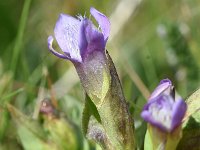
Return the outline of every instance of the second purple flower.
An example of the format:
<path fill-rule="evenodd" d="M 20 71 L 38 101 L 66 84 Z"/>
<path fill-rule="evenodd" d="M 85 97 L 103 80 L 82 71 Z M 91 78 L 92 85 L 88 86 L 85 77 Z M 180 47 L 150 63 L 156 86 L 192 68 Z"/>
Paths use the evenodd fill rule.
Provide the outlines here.
<path fill-rule="evenodd" d="M 163 79 L 158 86 L 154 91 L 150 97 L 149 100 L 146 105 L 145 105 L 141 114 L 142 118 L 149 123 L 165 132 L 171 132 L 182 123 L 182 120 L 185 114 L 187 108 L 186 104 L 180 96 L 176 95 L 175 94 L 174 88 L 172 85 L 171 81 L 167 79 Z"/>

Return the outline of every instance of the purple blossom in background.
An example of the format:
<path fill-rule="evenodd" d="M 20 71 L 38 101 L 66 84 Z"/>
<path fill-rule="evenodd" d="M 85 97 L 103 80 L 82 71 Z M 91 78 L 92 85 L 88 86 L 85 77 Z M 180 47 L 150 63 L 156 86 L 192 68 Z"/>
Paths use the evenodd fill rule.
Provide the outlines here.
<path fill-rule="evenodd" d="M 146 105 L 145 105 L 141 114 L 142 118 L 149 123 L 165 132 L 171 132 L 177 127 L 180 125 L 185 114 L 187 108 L 186 104 L 180 96 L 175 96 L 175 92 L 171 82 L 169 79 L 163 79 L 158 86 L 154 91 L 150 97 Z"/>
<path fill-rule="evenodd" d="M 65 14 L 60 14 L 59 18 L 56 24 L 54 29 L 55 39 L 56 39 L 58 44 L 63 52 L 63 54 L 59 53 L 53 49 L 52 45 L 53 41 L 53 36 L 49 36 L 48 41 L 48 47 L 51 52 L 55 55 L 61 58 L 70 60 L 75 63 L 77 62 L 82 63 L 89 54 L 95 51 L 97 51 L 104 52 L 106 43 L 107 42 L 110 31 L 110 23 L 107 17 L 103 14 L 98 11 L 94 8 L 91 8 L 90 11 L 91 15 L 95 18 L 99 26 L 98 28 L 95 27 L 91 20 L 88 19 L 84 17 L 80 16 L 76 18 L 73 17 Z"/>

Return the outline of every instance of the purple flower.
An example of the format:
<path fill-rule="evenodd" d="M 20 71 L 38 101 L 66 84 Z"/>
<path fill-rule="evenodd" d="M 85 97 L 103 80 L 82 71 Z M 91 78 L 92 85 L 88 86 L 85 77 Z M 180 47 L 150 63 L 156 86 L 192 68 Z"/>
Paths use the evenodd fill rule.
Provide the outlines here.
<path fill-rule="evenodd" d="M 53 36 L 49 36 L 48 41 L 48 45 L 49 49 L 52 53 L 60 58 L 66 59 L 71 61 L 74 65 L 79 76 L 83 88 L 87 95 L 85 102 L 85 106 L 84 110 L 88 113 L 82 117 L 87 126 L 87 137 L 96 141 L 104 147 L 108 147 L 105 149 L 116 149 L 116 147 L 120 149 L 134 149 L 135 145 L 134 140 L 134 132 L 132 126 L 132 120 L 129 114 L 125 99 L 122 91 L 120 82 L 115 68 L 111 58 L 108 53 L 105 49 L 106 43 L 108 39 L 110 31 L 110 22 L 106 16 L 95 9 L 91 7 L 90 12 L 96 21 L 99 27 L 95 27 L 91 20 L 83 17 L 74 18 L 68 15 L 61 14 L 55 26 L 54 32 L 56 41 L 63 52 L 62 54 L 54 50 L 52 46 L 53 40 Z M 105 131 L 106 139 L 102 139 L 91 137 L 90 131 L 94 128 L 89 125 L 93 122 L 93 111 L 90 112 L 89 104 L 88 106 L 89 99 L 93 102 L 100 116 L 101 124 L 103 128 L 103 132 Z M 95 120 L 95 126 L 100 127 Z M 105 134 L 103 133 L 100 136 Z"/>
<path fill-rule="evenodd" d="M 174 89 L 170 80 L 166 79 L 163 79 L 158 86 L 154 91 L 150 97 L 148 103 L 145 105 L 141 114 L 142 118 L 153 126 L 154 126 L 160 129 L 165 132 L 171 132 L 177 127 L 180 125 L 185 114 L 187 108 L 186 104 L 180 96 L 175 95 Z"/>
<path fill-rule="evenodd" d="M 49 49 L 52 53 L 60 58 L 66 59 L 71 61 L 74 65 L 80 78 L 82 84 L 85 90 L 90 96 L 99 98 L 100 99 L 107 93 L 102 90 L 105 88 L 104 81 L 106 78 L 110 78 L 109 68 L 108 61 L 105 51 L 106 42 L 107 42 L 110 31 L 110 23 L 107 17 L 103 14 L 98 11 L 94 8 L 91 8 L 90 11 L 91 15 L 95 18 L 99 26 L 98 28 L 93 24 L 91 20 L 90 20 L 85 17 L 79 16 L 76 18 L 65 14 L 61 14 L 55 26 L 54 33 L 58 44 L 63 52 L 62 54 L 54 50 L 52 46 L 53 40 L 53 36 L 49 36 L 48 41 L 48 45 Z"/>
<path fill-rule="evenodd" d="M 90 11 L 91 15 L 94 17 L 100 27 L 96 28 L 92 21 L 88 19 L 85 17 L 79 16 L 76 18 L 73 17 L 65 14 L 60 14 L 59 18 L 55 26 L 54 30 L 55 38 L 58 44 L 63 52 L 63 54 L 56 52 L 52 46 L 53 40 L 53 36 L 49 36 L 48 39 L 48 47 L 51 52 L 55 55 L 61 58 L 70 60 L 74 63 L 78 63 L 76 62 L 83 63 L 86 58 L 89 55 L 95 51 L 98 51 L 104 53 L 105 51 L 105 47 L 110 31 L 110 23 L 107 17 L 103 14 L 98 11 L 94 8 L 91 8 Z"/>

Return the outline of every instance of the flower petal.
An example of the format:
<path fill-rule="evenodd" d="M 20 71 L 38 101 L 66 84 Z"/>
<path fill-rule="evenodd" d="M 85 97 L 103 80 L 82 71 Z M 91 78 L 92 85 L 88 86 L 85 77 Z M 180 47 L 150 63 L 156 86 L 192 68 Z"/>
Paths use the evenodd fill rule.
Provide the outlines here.
<path fill-rule="evenodd" d="M 172 84 L 170 80 L 168 79 L 164 79 L 162 80 L 161 80 L 159 84 L 155 90 L 154 90 L 149 99 L 149 100 L 153 99 L 158 96 L 162 93 L 165 91 L 167 92 L 166 93 L 166 95 L 169 95 L 171 91 Z M 165 90 L 169 89 L 169 91 L 167 91 Z"/>
<path fill-rule="evenodd" d="M 79 46 L 80 52 L 82 59 L 84 59 L 84 55 L 87 50 L 88 43 L 85 32 L 85 27 L 84 20 L 85 19 L 81 20 L 80 31 L 79 36 L 80 34 L 79 39 Z"/>
<path fill-rule="evenodd" d="M 141 114 L 141 116 L 145 121 L 158 128 L 162 130 L 163 131 L 167 132 L 169 130 L 159 122 L 155 120 L 152 116 L 152 115 L 149 111 L 145 110 L 143 110 Z"/>
<path fill-rule="evenodd" d="M 93 51 L 104 51 L 105 49 L 105 44 L 103 34 L 98 31 L 93 25 L 91 21 L 85 18 L 83 21 L 83 25 L 85 33 L 85 37 L 87 41 L 87 54 Z M 82 51 L 81 52 L 82 54 Z"/>
<path fill-rule="evenodd" d="M 79 49 L 79 43 L 80 31 L 79 33 L 80 27 L 80 21 L 76 19 L 75 18 L 68 15 L 62 14 L 60 14 L 58 21 L 57 21 L 54 29 L 55 37 L 59 45 L 63 52 L 69 55 L 71 59 L 76 61 L 81 62 L 82 60 Z"/>
<path fill-rule="evenodd" d="M 99 25 L 101 29 L 104 36 L 104 41 L 106 42 L 108 39 L 110 32 L 110 23 L 108 18 L 103 14 L 95 9 L 96 8 L 91 7 L 90 10 L 90 12 L 94 18 L 95 18 Z"/>
<path fill-rule="evenodd" d="M 187 109 L 187 105 L 186 104 L 182 99 L 177 99 L 179 100 L 176 100 L 173 106 L 172 115 L 172 130 L 174 129 L 179 125 L 180 125 L 183 118 L 185 114 Z"/>
<path fill-rule="evenodd" d="M 67 59 L 69 59 L 68 56 L 67 56 L 63 54 L 61 54 L 55 51 L 53 47 L 52 48 L 53 40 L 54 40 L 52 36 L 49 36 L 47 41 L 48 43 L 48 47 L 51 53 L 52 53 L 56 56 L 60 58 Z"/>
<path fill-rule="evenodd" d="M 160 129 L 165 132 L 170 132 L 171 130 L 171 116 L 173 104 L 174 104 L 173 97 L 172 97 L 169 95 L 158 95 L 160 96 L 156 97 L 150 101 L 145 105 L 141 114 L 142 118 L 146 121 L 150 123 L 152 125 Z"/>

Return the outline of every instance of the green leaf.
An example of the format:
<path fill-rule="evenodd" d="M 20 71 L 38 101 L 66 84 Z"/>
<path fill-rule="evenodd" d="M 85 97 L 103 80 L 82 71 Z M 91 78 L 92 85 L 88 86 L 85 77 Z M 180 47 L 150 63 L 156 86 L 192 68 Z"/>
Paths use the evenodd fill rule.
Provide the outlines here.
<path fill-rule="evenodd" d="M 101 99 L 104 99 L 106 95 L 109 90 L 110 84 L 110 79 L 106 70 L 105 68 L 103 71 L 103 81 L 102 90 L 102 94 Z"/>
<path fill-rule="evenodd" d="M 186 101 L 186 102 L 188 106 L 187 112 L 186 114 L 185 121 L 183 125 L 183 137 L 180 142 L 178 146 L 178 150 L 190 149 L 191 150 L 200 150 L 200 141 L 199 143 L 200 135 L 200 89 L 198 89 L 190 96 L 188 98 Z"/>
<path fill-rule="evenodd" d="M 199 111 L 195 113 L 194 113 L 185 124 L 186 124 L 183 130 L 183 137 L 180 142 L 177 149 L 179 150 L 183 150 L 187 149 L 192 150 L 200 150 L 200 141 L 199 143 L 200 135 L 200 111 Z"/>
<path fill-rule="evenodd" d="M 56 118 L 46 117 L 44 126 L 48 131 L 50 139 L 56 144 L 59 150 L 76 150 L 77 148 L 78 142 L 77 144 L 77 139 L 75 131 L 71 124 L 67 121 L 62 118 Z"/>
<path fill-rule="evenodd" d="M 98 105 L 96 105 L 98 111 L 101 118 L 102 126 L 103 126 L 108 137 L 108 138 L 112 144 L 112 148 L 115 149 L 117 148 L 118 150 L 125 149 L 134 149 L 135 146 L 134 131 L 133 121 L 130 115 L 126 101 L 124 97 L 124 96 L 119 78 L 113 62 L 107 51 L 106 55 L 107 59 L 107 65 L 109 68 L 110 83 L 109 88 L 105 96 Z"/>
<path fill-rule="evenodd" d="M 86 136 L 89 140 L 93 141 L 98 144 L 104 149 L 109 150 L 113 150 L 113 147 L 112 147 L 110 142 L 105 131 L 104 127 L 93 117 L 95 116 L 91 116 L 88 124 L 88 128 Z"/>
<path fill-rule="evenodd" d="M 83 111 L 82 124 L 84 134 L 86 135 L 87 133 L 89 121 L 91 116 L 95 116 L 93 117 L 100 123 L 101 123 L 101 119 L 96 107 L 92 101 L 91 101 L 90 97 L 86 94 L 85 101 L 85 106 Z"/>
<path fill-rule="evenodd" d="M 188 107 L 187 110 L 186 118 L 188 118 L 197 111 L 200 110 L 200 89 L 197 90 L 187 98 L 186 102 Z"/>
<path fill-rule="evenodd" d="M 44 131 L 43 131 L 41 126 L 35 121 L 22 114 L 21 112 L 11 105 L 8 104 L 7 106 L 10 113 L 11 113 L 12 117 L 16 123 L 17 124 L 16 129 L 17 127 L 17 132 L 19 136 L 21 142 L 25 150 L 50 150 L 48 149 L 54 150 L 58 150 L 55 144 L 51 142 L 50 142 L 45 138 L 46 136 Z"/>
<path fill-rule="evenodd" d="M 1 97 L 0 100 L 1 104 L 5 104 L 3 103 L 8 102 L 12 99 L 11 98 L 20 93 L 25 89 L 21 88 L 19 89 L 17 89 L 17 90 L 6 95 Z"/>
<path fill-rule="evenodd" d="M 54 150 L 60 150 L 58 149 L 57 149 L 55 145 L 52 143 L 48 143 L 43 140 L 40 138 L 33 132 L 28 128 L 26 126 L 20 125 L 18 128 L 18 134 L 22 143 L 23 146 L 25 150 L 51 150 L 49 149 Z"/>
<path fill-rule="evenodd" d="M 8 126 L 9 117 L 9 113 L 7 112 L 8 111 L 0 107 L 0 140 L 1 142 L 4 138 L 5 133 Z"/>
<path fill-rule="evenodd" d="M 153 144 L 151 140 L 151 136 L 150 135 L 149 130 L 147 130 L 145 136 L 144 146 L 144 150 L 153 150 Z"/>
<path fill-rule="evenodd" d="M 85 106 L 83 111 L 82 122 L 82 126 L 84 134 L 88 139 L 94 142 L 95 142 L 105 149 L 110 149 L 110 144 L 105 133 L 105 131 L 102 125 L 101 124 L 101 119 L 98 112 L 96 107 L 87 94 L 86 93 Z"/>

